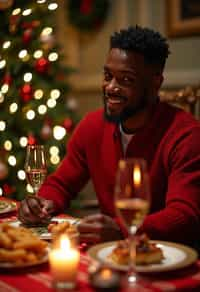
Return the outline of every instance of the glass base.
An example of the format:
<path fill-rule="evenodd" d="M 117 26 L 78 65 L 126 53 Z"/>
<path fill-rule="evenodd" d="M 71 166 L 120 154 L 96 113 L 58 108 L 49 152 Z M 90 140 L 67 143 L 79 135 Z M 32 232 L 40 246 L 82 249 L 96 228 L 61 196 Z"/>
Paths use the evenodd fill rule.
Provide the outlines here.
<path fill-rule="evenodd" d="M 71 290 L 75 288 L 76 286 L 76 282 L 64 281 L 53 281 L 53 288 L 57 290 L 58 291 Z"/>

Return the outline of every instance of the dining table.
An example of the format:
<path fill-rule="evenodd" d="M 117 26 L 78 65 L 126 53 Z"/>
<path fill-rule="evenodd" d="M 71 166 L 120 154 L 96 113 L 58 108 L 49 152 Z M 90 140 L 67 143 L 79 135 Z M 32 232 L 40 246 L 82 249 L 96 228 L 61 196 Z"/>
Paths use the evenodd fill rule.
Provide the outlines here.
<path fill-rule="evenodd" d="M 123 292 L 136 291 L 149 292 L 156 291 L 154 292 L 165 291 L 200 291 L 200 260 L 198 259 L 188 266 L 164 272 L 158 272 L 139 274 L 139 281 L 137 284 L 137 288 L 126 288 L 125 281 L 126 272 L 122 271 L 118 271 L 120 278 L 120 285 L 113 290 L 106 289 L 98 290 L 99 291 L 116 291 Z M 48 261 L 47 262 L 28 268 L 20 268 L 6 269 L 2 268 L 0 263 L 0 292 L 30 292 L 34 291 L 41 292 L 51 292 L 56 291 L 52 284 L 53 279 Z M 70 291 L 77 291 L 89 292 L 96 291 L 91 282 L 91 267 L 95 265 L 97 261 L 93 259 L 89 253 L 86 245 L 82 244 L 80 247 L 80 263 L 78 269 L 76 289 Z M 17 209 L 18 204 L 16 204 L 16 208 L 4 213 L 0 213 L 0 223 L 5 222 L 12 222 L 17 220 Z M 65 214 L 59 214 L 57 218 L 66 218 L 69 216 Z"/>

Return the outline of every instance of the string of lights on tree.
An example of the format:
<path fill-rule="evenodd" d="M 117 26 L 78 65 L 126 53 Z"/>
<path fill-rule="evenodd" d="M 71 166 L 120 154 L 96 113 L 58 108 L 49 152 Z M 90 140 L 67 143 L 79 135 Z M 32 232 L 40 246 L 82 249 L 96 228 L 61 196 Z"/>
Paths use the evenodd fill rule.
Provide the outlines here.
<path fill-rule="evenodd" d="M 48 171 L 49 173 L 55 169 L 65 154 L 67 141 L 75 125 L 78 121 L 77 112 L 77 103 L 75 98 L 70 96 L 70 89 L 67 79 L 74 69 L 64 66 L 62 60 L 63 56 L 59 53 L 60 47 L 56 44 L 54 23 L 55 16 L 54 14 L 59 2 L 43 0 L 28 1 L 0 0 L 0 17 L 1 21 L 0 36 L 0 135 L 0 195 L 14 198 L 21 200 L 27 192 L 32 192 L 31 188 L 26 182 L 24 167 L 25 154 L 27 145 L 40 144 L 44 144 L 48 157 Z"/>

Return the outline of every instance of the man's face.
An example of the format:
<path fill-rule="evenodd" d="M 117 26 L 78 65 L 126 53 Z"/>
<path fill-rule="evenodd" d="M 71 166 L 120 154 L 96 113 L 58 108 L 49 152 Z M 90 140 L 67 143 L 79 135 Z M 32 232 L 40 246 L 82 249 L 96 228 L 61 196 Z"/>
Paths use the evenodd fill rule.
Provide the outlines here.
<path fill-rule="evenodd" d="M 149 99 L 152 95 L 152 79 L 153 73 L 149 66 L 144 63 L 144 57 L 138 53 L 129 52 L 116 48 L 110 50 L 105 63 L 104 70 L 104 78 L 102 87 L 104 95 L 105 117 L 110 121 L 118 123 L 126 120 L 142 110 L 148 105 Z"/>

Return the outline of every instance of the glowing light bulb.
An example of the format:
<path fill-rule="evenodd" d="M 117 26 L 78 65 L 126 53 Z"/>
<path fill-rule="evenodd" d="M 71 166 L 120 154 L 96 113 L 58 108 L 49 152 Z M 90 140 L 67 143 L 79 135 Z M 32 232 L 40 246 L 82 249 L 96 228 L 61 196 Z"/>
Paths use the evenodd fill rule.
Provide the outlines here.
<path fill-rule="evenodd" d="M 51 156 L 50 159 L 51 163 L 55 165 L 59 163 L 60 161 L 60 160 L 59 156 L 55 155 L 56 156 Z"/>
<path fill-rule="evenodd" d="M 8 158 L 8 162 L 11 166 L 15 166 L 16 164 L 16 159 L 14 155 L 10 155 Z"/>
<path fill-rule="evenodd" d="M 6 60 L 1 60 L 0 63 L 0 69 L 3 69 L 6 65 Z"/>
<path fill-rule="evenodd" d="M 21 180 L 25 180 L 26 176 L 25 171 L 23 170 L 19 170 L 17 173 L 18 178 Z"/>
<path fill-rule="evenodd" d="M 63 127 L 59 126 L 55 126 L 53 129 L 53 135 L 56 140 L 62 140 L 66 134 L 66 129 Z"/>
<path fill-rule="evenodd" d="M 32 79 L 32 73 L 28 72 L 26 73 L 25 73 L 23 78 L 25 82 L 30 82 Z"/>
<path fill-rule="evenodd" d="M 4 146 L 5 150 L 10 151 L 12 148 L 12 142 L 10 140 L 6 140 L 4 143 Z"/>
<path fill-rule="evenodd" d="M 43 55 L 43 51 L 41 50 L 36 50 L 33 55 L 34 58 L 37 59 L 41 58 Z"/>
<path fill-rule="evenodd" d="M 58 4 L 56 3 L 51 3 L 48 5 L 48 9 L 51 10 L 56 10 L 58 8 Z"/>
<path fill-rule="evenodd" d="M 35 112 L 33 110 L 29 110 L 26 114 L 27 119 L 29 120 L 33 120 L 35 117 Z"/>
<path fill-rule="evenodd" d="M 49 108 L 54 108 L 55 107 L 57 103 L 55 99 L 50 98 L 49 100 L 48 98 L 47 105 Z"/>
<path fill-rule="evenodd" d="M 42 30 L 41 35 L 42 36 L 44 36 L 52 34 L 53 30 L 51 27 L 46 27 Z"/>
<path fill-rule="evenodd" d="M 1 187 L 0 189 L 0 196 L 4 195 L 3 194 L 3 191 Z"/>
<path fill-rule="evenodd" d="M 27 9 L 23 11 L 22 14 L 23 16 L 27 16 L 31 14 L 32 13 L 32 9 Z"/>
<path fill-rule="evenodd" d="M 56 146 L 52 146 L 49 148 L 49 152 L 51 155 L 55 155 L 54 156 L 59 154 L 59 148 Z"/>
<path fill-rule="evenodd" d="M 22 147 L 26 147 L 28 143 L 28 141 L 27 137 L 24 137 L 24 136 L 20 138 L 19 141 L 19 142 Z"/>
<path fill-rule="evenodd" d="M 58 58 L 58 53 L 54 52 L 53 52 L 49 54 L 48 59 L 49 61 L 53 62 L 57 60 Z"/>
<path fill-rule="evenodd" d="M 47 112 L 47 108 L 46 105 L 40 105 L 38 108 L 38 113 L 41 115 L 45 114 Z"/>
<path fill-rule="evenodd" d="M 52 89 L 54 90 L 51 90 L 50 94 L 51 98 L 56 99 L 58 99 L 59 98 L 61 93 L 60 90 L 56 89 Z"/>
<path fill-rule="evenodd" d="M 18 110 L 18 106 L 17 103 L 12 103 L 9 108 L 9 110 L 11 114 L 16 112 Z"/>
<path fill-rule="evenodd" d="M 21 9 L 19 8 L 17 8 L 13 10 L 12 15 L 17 15 L 21 13 Z"/>
<path fill-rule="evenodd" d="M 44 93 L 41 89 L 36 89 L 38 90 L 35 90 L 34 94 L 34 98 L 38 100 L 42 98 Z"/>
<path fill-rule="evenodd" d="M 2 46 L 3 49 L 8 49 L 10 47 L 11 43 L 11 41 L 5 41 Z"/>
<path fill-rule="evenodd" d="M 3 84 L 1 88 L 1 92 L 5 94 L 6 93 L 7 93 L 9 89 L 9 85 L 7 84 Z"/>
<path fill-rule="evenodd" d="M 24 49 L 20 51 L 18 55 L 19 58 L 22 59 L 26 57 L 28 53 L 29 52 L 25 49 Z"/>
<path fill-rule="evenodd" d="M 5 121 L 1 120 L 0 123 L 0 131 L 4 131 L 6 127 L 6 125 Z"/>
<path fill-rule="evenodd" d="M 39 4 L 42 4 L 46 2 L 46 0 L 37 0 L 38 5 Z"/>

